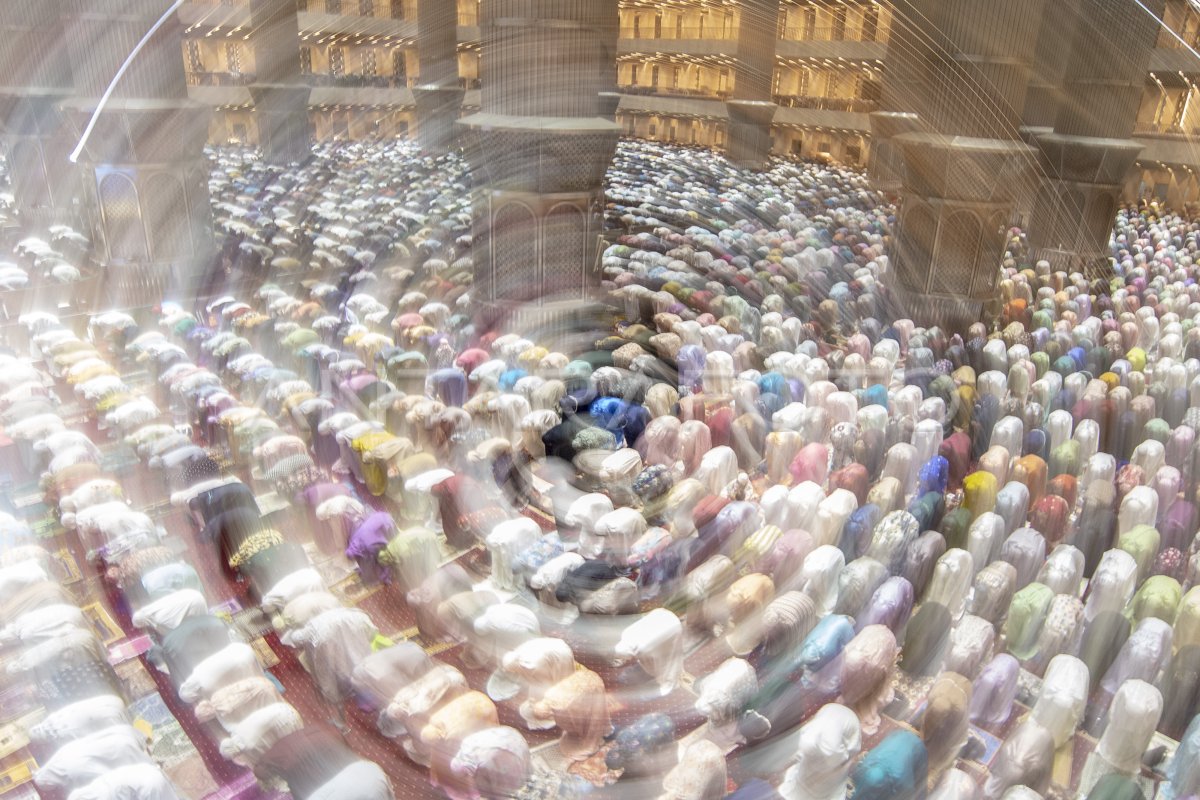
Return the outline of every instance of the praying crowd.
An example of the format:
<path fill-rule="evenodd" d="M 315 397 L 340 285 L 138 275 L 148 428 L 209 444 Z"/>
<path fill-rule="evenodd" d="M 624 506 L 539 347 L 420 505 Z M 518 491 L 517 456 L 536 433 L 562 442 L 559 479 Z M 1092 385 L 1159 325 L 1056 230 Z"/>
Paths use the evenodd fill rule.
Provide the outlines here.
<path fill-rule="evenodd" d="M 471 309 L 471 184 L 463 162 L 397 141 L 320 145 L 308 164 L 273 169 L 243 150 L 213 151 L 210 188 L 222 257 L 205 296 L 75 318 L 28 310 L 0 356 L 0 442 L 11 477 L 0 527 L 0 719 L 26 741 L 38 794 L 68 800 L 193 797 L 379 800 L 392 797 L 863 800 L 1181 799 L 1200 795 L 1200 561 L 1197 438 L 1200 422 L 1200 222 L 1130 206 L 1113 223 L 1111 279 L 1053 270 L 1011 229 L 989 318 L 956 333 L 912 321 L 887 290 L 896 211 L 851 169 L 783 161 L 751 173 L 708 151 L 625 140 L 609 172 L 601 288 L 595 306 L 532 330 L 485 327 Z M 135 712 L 129 664 L 141 670 L 195 752 L 199 791 L 154 753 L 153 726 Z M 27 272 L 54 247 L 30 237 L 12 267 Z M 34 503 L 17 503 L 21 481 L 36 486 Z M 81 607 L 100 607 L 111 637 Z"/>

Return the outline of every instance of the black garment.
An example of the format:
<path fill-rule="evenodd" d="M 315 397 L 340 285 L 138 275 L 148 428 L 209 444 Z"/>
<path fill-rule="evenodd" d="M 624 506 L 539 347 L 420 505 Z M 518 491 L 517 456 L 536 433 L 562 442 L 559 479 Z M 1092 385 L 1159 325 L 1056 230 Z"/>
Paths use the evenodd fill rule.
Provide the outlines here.
<path fill-rule="evenodd" d="M 560 602 L 578 603 L 591 594 L 617 578 L 623 577 L 626 573 L 603 561 L 585 561 L 584 563 L 570 570 L 563 578 L 556 590 L 556 599 Z"/>
<path fill-rule="evenodd" d="M 236 482 L 216 487 L 201 493 L 190 501 L 189 506 L 192 510 L 200 514 L 205 523 L 212 521 L 215 517 L 225 512 L 243 509 L 257 513 L 258 509 L 254 495 L 244 483 Z"/>
<path fill-rule="evenodd" d="M 556 457 L 572 463 L 577 453 L 573 445 L 574 436 L 586 425 L 581 420 L 574 416 L 570 416 L 560 423 L 551 428 L 542 435 L 542 441 L 547 457 Z"/>
<path fill-rule="evenodd" d="M 173 684 L 177 687 L 189 678 L 196 666 L 207 657 L 223 649 L 234 641 L 230 628 L 222 619 L 211 615 L 187 617 L 178 627 L 166 634 L 159 646 L 155 649 L 169 671 Z"/>
<path fill-rule="evenodd" d="M 238 551 L 244 541 L 252 535 L 266 529 L 256 506 L 254 509 L 236 508 L 219 514 L 207 522 L 203 532 L 206 540 L 217 543 L 223 567 L 227 566 L 230 560 Z"/>
<path fill-rule="evenodd" d="M 220 477 L 221 473 L 220 465 L 213 459 L 206 455 L 187 460 L 182 467 L 180 473 L 184 486 L 192 486 L 201 482 L 215 479 Z"/>
<path fill-rule="evenodd" d="M 110 694 L 124 698 L 124 692 L 121 682 L 111 665 L 103 661 L 87 660 L 76 662 L 65 660 L 51 663 L 33 673 L 37 696 L 43 706 L 52 711 L 75 702 L 106 694 Z"/>
<path fill-rule="evenodd" d="M 286 782 L 295 800 L 304 800 L 344 768 L 359 760 L 358 755 L 350 749 L 339 735 L 327 726 L 310 724 L 304 728 L 288 735 L 277 741 L 263 756 L 255 767 L 255 773 L 261 777 L 276 776 Z"/>
<path fill-rule="evenodd" d="M 270 547 L 252 556 L 238 568 L 238 572 L 254 587 L 259 596 L 269 591 L 283 578 L 310 565 L 307 555 L 301 545 L 289 540 Z"/>

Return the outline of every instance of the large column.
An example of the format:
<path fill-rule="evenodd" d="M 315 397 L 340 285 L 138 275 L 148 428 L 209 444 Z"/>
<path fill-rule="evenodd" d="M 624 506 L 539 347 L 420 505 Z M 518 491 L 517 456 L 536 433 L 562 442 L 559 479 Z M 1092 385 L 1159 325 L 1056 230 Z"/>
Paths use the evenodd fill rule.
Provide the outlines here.
<path fill-rule="evenodd" d="M 182 57 L 181 23 L 172 14 L 133 59 L 106 104 L 99 106 L 101 96 L 135 46 L 155 24 L 168 6 L 156 0 L 66 0 L 62 32 L 73 63 L 75 95 L 63 105 L 67 117 L 80 137 L 93 115 L 97 122 L 79 156 L 85 202 L 97 255 L 107 268 L 105 283 L 114 304 L 133 309 L 151 306 L 167 296 L 177 299 L 189 298 L 211 264 L 212 238 L 207 165 L 203 157 L 210 109 L 188 99 Z"/>
<path fill-rule="evenodd" d="M 433 152 L 445 152 L 456 148 L 455 124 L 460 114 L 464 92 L 458 81 L 457 54 L 457 11 L 455 3 L 444 0 L 419 0 L 417 46 L 419 83 L 413 90 L 416 108 L 417 128 L 417 139 L 423 149 Z"/>
<path fill-rule="evenodd" d="M 915 113 L 923 130 L 897 134 L 892 141 L 902 155 L 904 168 L 894 269 L 890 281 L 901 311 L 918 322 L 960 330 L 982 317 L 984 304 L 993 298 L 1009 220 L 1035 163 L 1033 149 L 1019 140 L 1019 125 L 1043 4 L 1042 0 L 901 0 L 896 3 L 896 19 L 888 55 L 898 47 L 917 49 L 903 76 L 907 83 L 891 87 L 902 106 Z"/>
<path fill-rule="evenodd" d="M 471 295 L 486 325 L 503 319 L 541 323 L 560 309 L 576 308 L 594 295 L 600 279 L 595 267 L 602 225 L 603 181 L 621 130 L 611 117 L 617 28 L 617 4 L 612 0 L 483 0 L 482 9 L 481 111 L 462 120 L 474 186 L 474 283 Z"/>
<path fill-rule="evenodd" d="M 57 105 L 71 90 L 70 61 L 59 32 L 60 12 L 58 0 L 9 0 L 0 4 L 0 34 L 6 43 L 0 49 L 0 130 L 8 156 L 10 178 L 18 212 L 26 226 L 44 227 L 57 222 L 73 222 L 73 203 L 78 193 L 78 184 L 67 156 L 73 144 L 69 130 L 64 124 Z"/>
<path fill-rule="evenodd" d="M 296 0 L 250 0 L 250 15 L 255 54 L 256 78 L 249 88 L 255 107 L 260 146 L 266 163 L 278 165 L 304 161 L 310 153 L 311 127 L 308 115 L 308 101 L 312 89 L 300 75 L 299 56 L 300 42 Z"/>
<path fill-rule="evenodd" d="M 1052 130 L 1041 130 L 1032 137 L 1039 149 L 1044 174 L 1030 226 L 1030 242 L 1039 258 L 1049 260 L 1055 269 L 1083 271 L 1091 277 L 1108 276 L 1108 242 L 1125 180 L 1143 146 L 1131 140 L 1150 57 L 1158 32 L 1157 21 L 1134 6 L 1097 0 L 1078 0 L 1076 19 L 1068 27 L 1075 31 Z M 1162 0 L 1149 0 L 1146 4 L 1161 17 L 1163 6 Z"/>
<path fill-rule="evenodd" d="M 778 37 L 779 0 L 741 0 L 734 87 L 731 99 L 726 102 L 729 115 L 728 156 L 735 164 L 761 170 L 768 164 L 772 142 L 771 126 L 776 109 L 771 93 L 775 60 L 775 47 Z"/>
<path fill-rule="evenodd" d="M 923 131 L 922 122 L 916 112 L 920 96 L 925 89 L 926 60 L 931 48 L 919 20 L 907 18 L 911 7 L 899 3 L 893 6 L 892 32 L 890 36 L 879 110 L 870 114 L 871 144 L 868 160 L 868 174 L 874 186 L 885 193 L 896 195 L 903 186 L 905 172 L 902 153 L 893 140 L 903 134 Z"/>

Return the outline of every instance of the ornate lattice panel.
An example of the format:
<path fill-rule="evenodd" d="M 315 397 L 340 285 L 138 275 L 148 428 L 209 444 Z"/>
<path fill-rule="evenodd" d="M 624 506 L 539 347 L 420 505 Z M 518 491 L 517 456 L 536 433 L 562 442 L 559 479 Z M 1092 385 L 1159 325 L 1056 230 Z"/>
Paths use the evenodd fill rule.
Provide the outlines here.
<path fill-rule="evenodd" d="M 937 224 L 932 210 L 927 206 L 913 203 L 911 208 L 904 213 L 899 234 L 901 243 L 897 269 L 897 275 L 900 285 L 910 290 L 925 291 L 927 287 L 927 279 L 932 260 L 933 246 L 937 232 Z"/>
<path fill-rule="evenodd" d="M 523 203 L 509 201 L 495 212 L 492 235 L 492 300 L 519 300 L 536 297 L 540 290 L 537 284 L 537 222 L 533 211 Z"/>
<path fill-rule="evenodd" d="M 148 217 L 146 227 L 150 237 L 153 259 L 161 261 L 186 257 L 191 251 L 190 235 L 187 229 L 188 215 L 183 187 L 175 176 L 159 173 L 148 178 L 143 187 Z"/>
<path fill-rule="evenodd" d="M 970 291 L 981 235 L 981 224 L 976 215 L 968 211 L 958 211 L 950 214 L 943 222 L 937 253 L 937 262 L 931 274 L 930 291 L 936 294 L 951 295 L 966 295 Z"/>
<path fill-rule="evenodd" d="M 131 180 L 124 175 L 110 174 L 103 179 L 99 188 L 100 200 L 110 258 L 132 261 L 145 261 L 147 256 L 143 226 L 136 188 Z"/>
<path fill-rule="evenodd" d="M 543 221 L 543 262 L 542 299 L 548 301 L 578 297 L 582 291 L 586 266 L 588 229 L 586 216 L 577 206 L 563 203 L 553 207 Z"/>
<path fill-rule="evenodd" d="M 546 144 L 543 164 L 551 169 L 543 177 L 544 191 L 585 191 L 600 184 L 615 147 L 615 135 L 565 136 L 557 137 Z"/>

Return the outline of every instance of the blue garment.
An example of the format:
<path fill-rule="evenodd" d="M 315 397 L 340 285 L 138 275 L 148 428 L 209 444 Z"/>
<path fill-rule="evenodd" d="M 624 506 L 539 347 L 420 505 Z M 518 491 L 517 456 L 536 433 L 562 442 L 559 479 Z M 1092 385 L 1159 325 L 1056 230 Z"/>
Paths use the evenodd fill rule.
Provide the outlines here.
<path fill-rule="evenodd" d="M 926 747 L 918 735 L 906 730 L 899 730 L 891 733 L 865 755 L 852 772 L 851 779 L 854 789 L 854 800 L 916 800 L 925 796 L 928 767 Z"/>
<path fill-rule="evenodd" d="M 502 373 L 499 379 L 499 386 L 502 391 L 511 391 L 517 382 L 528 375 L 526 370 L 517 368 L 513 368 Z"/>
<path fill-rule="evenodd" d="M 1175 754 L 1166 770 L 1168 781 L 1161 786 L 1159 796 L 1165 800 L 1174 800 L 1200 793 L 1200 714 L 1193 718 L 1180 742 Z"/>
<path fill-rule="evenodd" d="M 738 789 L 726 796 L 725 800 L 782 800 L 782 796 L 769 784 L 762 780 L 756 778 L 743 783 Z"/>
<path fill-rule="evenodd" d="M 880 508 L 872 503 L 868 503 L 853 511 L 844 526 L 837 546 L 843 553 L 847 563 L 857 558 L 865 552 L 870 543 L 875 527 L 883 516 Z"/>
<path fill-rule="evenodd" d="M 879 405 L 886 409 L 888 408 L 888 399 L 887 388 L 881 384 L 873 384 L 864 390 L 864 405 Z"/>
<path fill-rule="evenodd" d="M 843 649 L 855 635 L 853 620 L 846 615 L 830 614 L 823 618 L 805 638 L 794 666 L 813 672 L 828 664 L 841 653 Z"/>
<path fill-rule="evenodd" d="M 756 383 L 759 389 L 760 395 L 770 394 L 783 395 L 788 391 L 786 379 L 780 373 L 773 371 L 761 374 Z"/>
<path fill-rule="evenodd" d="M 923 465 L 919 474 L 919 487 L 917 493 L 918 497 L 930 492 L 945 494 L 947 490 L 949 478 L 949 461 L 941 455 L 936 455 Z"/>
<path fill-rule="evenodd" d="M 460 406 L 466 401 L 467 393 L 467 377 L 461 369 L 454 367 L 437 370 L 430 375 L 427 382 L 427 393 L 434 397 L 447 406 Z"/>

